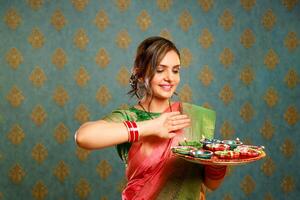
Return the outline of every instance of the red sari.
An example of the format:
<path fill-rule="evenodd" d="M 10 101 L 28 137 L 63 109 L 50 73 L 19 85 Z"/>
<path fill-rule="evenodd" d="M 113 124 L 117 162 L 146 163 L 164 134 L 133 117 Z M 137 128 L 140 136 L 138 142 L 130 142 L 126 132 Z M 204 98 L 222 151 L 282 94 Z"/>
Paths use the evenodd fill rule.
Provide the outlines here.
<path fill-rule="evenodd" d="M 122 200 L 140 200 L 163 199 L 181 199 L 180 196 L 185 194 L 177 194 L 181 189 L 183 193 L 189 191 L 198 193 L 196 194 L 187 194 L 194 199 L 205 199 L 202 184 L 202 167 L 199 165 L 189 163 L 173 156 L 170 150 L 172 146 L 178 145 L 178 142 L 184 138 L 184 134 L 182 130 L 177 132 L 177 135 L 170 139 L 163 139 L 156 137 L 148 138 L 132 144 L 128 156 L 128 165 L 126 170 L 126 174 L 128 181 L 127 185 L 122 194 Z M 172 111 L 180 111 L 180 103 L 174 103 L 172 106 Z M 186 180 L 186 170 L 189 170 L 193 179 L 192 181 Z M 187 185 L 184 187 L 197 187 L 195 188 L 189 188 L 183 189 L 184 185 Z M 164 112 L 170 112 L 169 109 Z"/>

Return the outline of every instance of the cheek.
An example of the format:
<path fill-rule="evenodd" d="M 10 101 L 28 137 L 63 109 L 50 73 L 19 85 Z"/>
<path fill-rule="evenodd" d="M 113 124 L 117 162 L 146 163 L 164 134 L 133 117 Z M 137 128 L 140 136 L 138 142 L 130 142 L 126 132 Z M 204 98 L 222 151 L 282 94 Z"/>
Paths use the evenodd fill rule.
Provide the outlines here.
<path fill-rule="evenodd" d="M 177 80 L 176 78 L 176 83 L 179 84 L 180 82 L 180 76 L 178 76 Z"/>
<path fill-rule="evenodd" d="M 163 78 L 160 76 L 156 74 L 152 79 L 150 83 L 153 85 L 155 84 L 159 84 Z"/>

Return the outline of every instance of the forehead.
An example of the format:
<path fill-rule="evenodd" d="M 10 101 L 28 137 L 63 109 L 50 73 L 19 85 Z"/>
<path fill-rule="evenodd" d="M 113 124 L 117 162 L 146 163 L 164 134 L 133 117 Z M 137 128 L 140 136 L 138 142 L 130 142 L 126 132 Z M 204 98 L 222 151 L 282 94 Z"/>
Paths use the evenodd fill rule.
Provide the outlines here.
<path fill-rule="evenodd" d="M 159 64 L 159 65 L 172 66 L 180 65 L 180 60 L 178 55 L 174 50 L 170 50 L 172 51 L 167 52 L 165 56 L 163 58 Z"/>

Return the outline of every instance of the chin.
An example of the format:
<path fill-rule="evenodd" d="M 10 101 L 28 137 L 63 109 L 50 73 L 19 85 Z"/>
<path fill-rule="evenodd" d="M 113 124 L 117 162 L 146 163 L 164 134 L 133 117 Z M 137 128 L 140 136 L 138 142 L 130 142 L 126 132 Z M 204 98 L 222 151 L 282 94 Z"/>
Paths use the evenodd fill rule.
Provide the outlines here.
<path fill-rule="evenodd" d="M 163 99 L 170 99 L 174 93 L 173 92 L 170 94 L 162 94 L 157 96 L 158 98 Z"/>
<path fill-rule="evenodd" d="M 175 91 L 171 90 L 173 91 L 171 91 L 158 90 L 153 93 L 154 98 L 160 99 L 163 100 L 170 99 L 173 95 Z"/>

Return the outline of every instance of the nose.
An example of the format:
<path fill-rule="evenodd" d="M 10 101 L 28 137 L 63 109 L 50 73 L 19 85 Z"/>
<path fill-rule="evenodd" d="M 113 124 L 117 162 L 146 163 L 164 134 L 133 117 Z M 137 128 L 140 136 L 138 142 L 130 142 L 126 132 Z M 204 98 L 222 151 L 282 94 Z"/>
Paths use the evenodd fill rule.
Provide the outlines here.
<path fill-rule="evenodd" d="M 168 70 L 166 70 L 164 78 L 166 81 L 172 81 L 173 79 L 173 75 L 172 71 Z"/>

